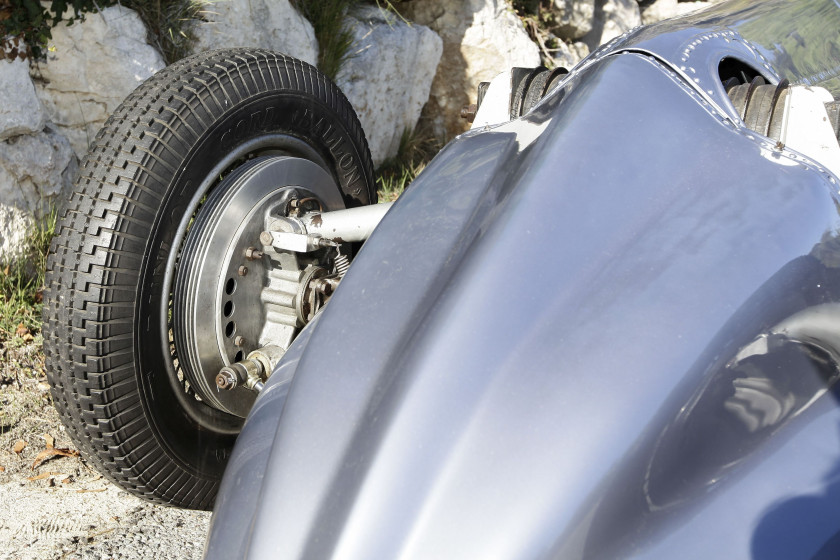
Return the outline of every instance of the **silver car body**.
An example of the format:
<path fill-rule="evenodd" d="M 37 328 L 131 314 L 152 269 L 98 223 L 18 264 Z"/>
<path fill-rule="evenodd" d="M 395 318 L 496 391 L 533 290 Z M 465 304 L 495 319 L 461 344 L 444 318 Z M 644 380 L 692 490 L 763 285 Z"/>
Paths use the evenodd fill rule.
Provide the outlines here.
<path fill-rule="evenodd" d="M 840 6 L 836 2 L 732 1 L 696 16 L 635 30 L 592 54 L 528 115 L 512 122 L 463 134 L 445 148 L 385 217 L 360 252 L 329 305 L 296 340 L 256 401 L 229 464 L 216 505 L 206 550 L 207 558 L 504 559 L 837 558 L 840 550 L 840 412 L 835 384 L 840 374 L 840 220 L 837 178 L 816 162 L 747 129 L 735 113 L 718 76 L 719 62 L 728 56 L 749 65 L 773 82 L 783 79 L 840 93 Z"/>

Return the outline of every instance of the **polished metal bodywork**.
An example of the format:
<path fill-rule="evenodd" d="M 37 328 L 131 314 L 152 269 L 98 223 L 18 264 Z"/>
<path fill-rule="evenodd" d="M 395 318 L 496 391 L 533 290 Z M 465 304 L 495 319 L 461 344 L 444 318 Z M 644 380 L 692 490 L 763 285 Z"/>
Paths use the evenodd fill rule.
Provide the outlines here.
<path fill-rule="evenodd" d="M 833 2 L 731 2 L 697 17 L 637 30 L 594 53 L 524 119 L 460 136 L 441 153 L 392 209 L 362 249 L 330 303 L 296 340 L 256 401 L 225 474 L 207 546 L 207 558 L 547 558 L 580 559 L 615 558 L 840 558 L 840 408 L 835 384 L 840 375 L 840 221 L 837 179 L 816 163 L 744 128 L 729 103 L 716 75 L 721 57 L 736 57 L 774 80 L 821 84 L 837 95 L 839 7 Z M 789 34 L 796 17 L 817 23 Z"/>

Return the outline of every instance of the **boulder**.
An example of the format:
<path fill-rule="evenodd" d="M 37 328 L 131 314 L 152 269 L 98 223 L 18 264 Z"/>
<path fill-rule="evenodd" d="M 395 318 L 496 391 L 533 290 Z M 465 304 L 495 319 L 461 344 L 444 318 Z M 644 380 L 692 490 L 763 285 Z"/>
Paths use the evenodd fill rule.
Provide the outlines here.
<path fill-rule="evenodd" d="M 213 2 L 211 10 L 206 11 L 205 18 L 209 21 L 198 23 L 193 29 L 196 39 L 193 52 L 200 52 L 211 49 L 244 46 L 260 47 L 281 52 L 315 65 L 318 57 L 318 45 L 312 25 L 292 7 L 288 0 L 226 0 L 219 2 Z"/>
<path fill-rule="evenodd" d="M 13 136 L 38 132 L 44 128 L 45 122 L 45 115 L 29 74 L 29 59 L 16 58 L 12 60 L 0 60 L 0 108 L 0 140 L 4 140 Z"/>
<path fill-rule="evenodd" d="M 348 20 L 354 39 L 350 55 L 337 75 L 336 81 L 355 109 L 366 135 L 375 166 L 396 154 L 404 131 L 412 131 L 416 125 L 428 97 L 444 45 L 439 36 L 429 28 L 418 24 L 408 25 L 398 17 L 375 6 L 357 9 Z"/>
<path fill-rule="evenodd" d="M 591 31 L 593 26 L 595 10 L 595 0 L 552 0 L 548 9 L 550 16 L 550 30 L 559 37 L 568 40 L 573 40 L 581 38 Z"/>
<path fill-rule="evenodd" d="M 72 24 L 60 23 L 52 32 L 51 49 L 45 62 L 33 64 L 31 71 L 38 95 L 46 111 L 47 117 L 68 138 L 75 153 L 80 157 L 87 151 L 88 144 L 107 118 L 128 94 L 147 78 L 166 65 L 158 52 L 146 42 L 147 29 L 135 11 L 117 5 L 87 15 L 85 21 Z"/>
<path fill-rule="evenodd" d="M 636 0 L 597 0 L 595 7 L 595 12 L 593 28 L 582 40 L 588 45 L 591 50 L 636 27 L 641 25 L 641 13 Z"/>
<path fill-rule="evenodd" d="M 409 20 L 429 27 L 441 36 L 443 43 L 443 54 L 433 83 L 426 115 L 431 119 L 435 134 L 451 137 L 467 129 L 470 124 L 460 118 L 460 109 L 465 105 L 476 101 L 478 83 L 491 79 L 501 72 L 515 66 L 534 67 L 540 64 L 539 48 L 531 41 L 521 22 L 513 12 L 505 0 L 412 0 L 399 6 Z"/>
<path fill-rule="evenodd" d="M 0 263 L 24 257 L 32 225 L 35 220 L 42 218 L 51 206 L 60 206 L 78 171 L 77 160 L 68 140 L 48 125 L 45 131 L 30 135 L 22 135 L 0 142 Z"/>

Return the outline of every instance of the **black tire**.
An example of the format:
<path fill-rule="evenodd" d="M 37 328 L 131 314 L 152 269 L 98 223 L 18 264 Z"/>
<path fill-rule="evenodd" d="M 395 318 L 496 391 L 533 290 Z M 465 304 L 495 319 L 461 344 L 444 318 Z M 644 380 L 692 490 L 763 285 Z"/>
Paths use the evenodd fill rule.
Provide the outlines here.
<path fill-rule="evenodd" d="M 44 349 L 54 402 L 71 437 L 86 460 L 123 488 L 152 501 L 199 509 L 210 509 L 242 419 L 218 411 L 190 396 L 174 369 L 172 351 L 161 344 L 161 302 L 171 294 L 163 293 L 163 274 L 177 228 L 188 205 L 219 163 L 238 153 L 237 162 L 268 152 L 312 159 L 332 174 L 348 207 L 375 202 L 372 162 L 356 115 L 339 89 L 312 66 L 282 55 L 258 49 L 233 49 L 203 53 L 178 62 L 150 78 L 125 100 L 97 135 L 81 165 L 80 176 L 62 214 L 48 259 L 44 308 Z"/>

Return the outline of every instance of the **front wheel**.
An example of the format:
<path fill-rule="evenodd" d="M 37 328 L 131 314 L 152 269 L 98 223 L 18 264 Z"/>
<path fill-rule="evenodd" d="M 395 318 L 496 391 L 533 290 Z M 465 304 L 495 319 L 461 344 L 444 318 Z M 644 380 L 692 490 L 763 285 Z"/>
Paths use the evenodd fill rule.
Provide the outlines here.
<path fill-rule="evenodd" d="M 81 173 L 59 223 L 48 262 L 44 306 L 44 347 L 54 402 L 70 434 L 85 458 L 113 481 L 146 499 L 197 509 L 211 508 L 231 448 L 253 397 L 219 398 L 211 377 L 222 366 L 241 359 L 242 350 L 265 334 L 265 323 L 251 319 L 266 314 L 243 276 L 242 250 L 259 231 L 262 220 L 294 197 L 327 210 L 375 203 L 371 158 L 357 117 L 339 89 L 313 67 L 289 57 L 258 49 L 233 49 L 203 53 L 178 62 L 155 75 L 127 98 L 99 132 L 81 166 Z"/>

